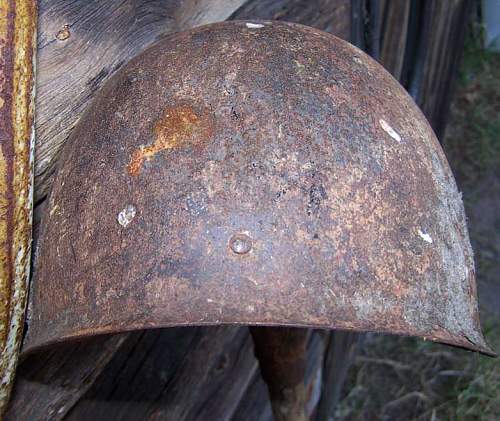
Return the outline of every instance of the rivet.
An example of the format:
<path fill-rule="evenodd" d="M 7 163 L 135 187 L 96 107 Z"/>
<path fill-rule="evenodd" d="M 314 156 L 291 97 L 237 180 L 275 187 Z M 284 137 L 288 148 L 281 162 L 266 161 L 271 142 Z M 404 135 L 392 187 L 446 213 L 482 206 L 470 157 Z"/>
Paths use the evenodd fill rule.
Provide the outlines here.
<path fill-rule="evenodd" d="M 132 205 L 127 205 L 123 210 L 118 213 L 117 218 L 119 224 L 124 227 L 127 227 L 134 218 L 136 215 L 136 208 Z"/>
<path fill-rule="evenodd" d="M 251 251 L 252 247 L 252 239 L 248 235 L 244 234 L 237 234 L 232 236 L 229 242 L 229 245 L 232 251 L 236 254 L 246 254 Z"/>

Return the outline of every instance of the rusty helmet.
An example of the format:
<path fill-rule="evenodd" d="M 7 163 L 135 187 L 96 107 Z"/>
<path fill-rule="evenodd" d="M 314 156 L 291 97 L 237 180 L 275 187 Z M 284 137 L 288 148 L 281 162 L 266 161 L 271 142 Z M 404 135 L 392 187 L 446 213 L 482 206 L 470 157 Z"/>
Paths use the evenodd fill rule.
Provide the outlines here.
<path fill-rule="evenodd" d="M 36 261 L 24 351 L 72 338 L 136 329 L 188 325 L 236 324 L 328 328 L 414 335 L 491 354 L 481 334 L 477 306 L 474 265 L 460 193 L 434 133 L 409 95 L 380 65 L 352 45 L 324 32 L 288 22 L 221 22 L 168 36 L 126 65 L 105 85 L 79 122 L 65 146 L 47 206 Z"/>

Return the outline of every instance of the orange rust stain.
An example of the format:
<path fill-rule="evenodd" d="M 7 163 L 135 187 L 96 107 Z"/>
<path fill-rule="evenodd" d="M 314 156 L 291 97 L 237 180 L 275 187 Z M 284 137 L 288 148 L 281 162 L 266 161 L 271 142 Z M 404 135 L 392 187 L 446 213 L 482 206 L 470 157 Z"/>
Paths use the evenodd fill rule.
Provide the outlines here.
<path fill-rule="evenodd" d="M 133 153 L 127 168 L 128 173 L 133 176 L 137 176 L 140 172 L 144 161 L 151 159 L 159 152 L 189 145 L 195 146 L 205 141 L 212 133 L 212 126 L 205 113 L 198 114 L 189 106 L 167 107 L 160 119 L 156 121 L 153 130 L 154 140 L 153 144 L 146 146 L 142 146 Z"/>

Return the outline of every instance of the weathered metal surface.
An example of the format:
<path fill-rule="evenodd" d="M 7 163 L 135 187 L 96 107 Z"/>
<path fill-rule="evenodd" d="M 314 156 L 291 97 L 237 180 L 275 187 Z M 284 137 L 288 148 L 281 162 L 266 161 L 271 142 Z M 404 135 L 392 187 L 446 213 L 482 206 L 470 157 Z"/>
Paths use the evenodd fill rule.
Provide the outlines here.
<path fill-rule="evenodd" d="M 36 25 L 36 2 L 32 0 L 0 0 L 0 353 L 0 419 L 5 410 L 12 384 L 22 335 L 27 287 L 30 266 L 33 178 L 33 157 L 34 61 Z"/>
<path fill-rule="evenodd" d="M 35 167 L 35 203 L 44 199 L 50 188 L 60 150 L 96 91 L 124 64 L 168 33 L 227 19 L 245 0 L 119 0 L 80 0 L 76 1 L 60 0 L 39 0 L 40 30 L 38 48 L 37 98 L 36 102 L 37 114 L 36 123 L 37 137 Z"/>
<path fill-rule="evenodd" d="M 35 279 L 30 300 L 29 326 L 24 350 L 28 352 L 51 343 L 94 334 L 162 326 L 234 323 L 257 325 L 308 326 L 411 334 L 491 354 L 481 334 L 477 310 L 473 261 L 461 199 L 442 151 L 427 122 L 406 92 L 382 67 L 356 48 L 326 33 L 296 24 L 240 21 L 221 23 L 171 35 L 135 59 L 107 83 L 76 128 L 64 150 L 43 223 Z"/>

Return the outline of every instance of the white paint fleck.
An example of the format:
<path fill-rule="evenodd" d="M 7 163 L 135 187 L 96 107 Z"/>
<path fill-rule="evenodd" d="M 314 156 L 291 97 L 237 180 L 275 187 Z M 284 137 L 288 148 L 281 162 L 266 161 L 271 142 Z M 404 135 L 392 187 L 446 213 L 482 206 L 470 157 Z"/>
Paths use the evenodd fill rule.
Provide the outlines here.
<path fill-rule="evenodd" d="M 362 60 L 357 56 L 353 56 L 353 61 L 354 61 L 359 64 L 362 64 Z"/>
<path fill-rule="evenodd" d="M 259 24 L 255 23 L 247 22 L 246 25 L 247 28 L 254 29 L 258 29 L 264 27 L 264 25 L 263 24 Z"/>
<path fill-rule="evenodd" d="M 383 130 L 389 134 L 392 138 L 398 142 L 401 142 L 401 138 L 399 134 L 383 119 L 380 119 L 379 122 Z"/>
<path fill-rule="evenodd" d="M 123 210 L 118 213 L 117 219 L 120 225 L 124 227 L 127 227 L 134 218 L 136 215 L 136 208 L 132 205 L 127 205 Z"/>
<path fill-rule="evenodd" d="M 59 206 L 57 205 L 56 205 L 50 210 L 49 215 L 51 216 L 56 212 Z"/>
<path fill-rule="evenodd" d="M 431 244 L 433 243 L 433 241 L 430 235 L 426 233 L 419 229 L 418 228 L 417 234 L 418 232 L 419 237 L 423 239 L 425 241 Z"/>
<path fill-rule="evenodd" d="M 206 300 L 208 303 L 212 303 L 215 301 L 209 298 Z"/>
<path fill-rule="evenodd" d="M 252 305 L 248 305 L 247 307 L 248 311 L 253 312 L 255 311 L 255 307 Z"/>

